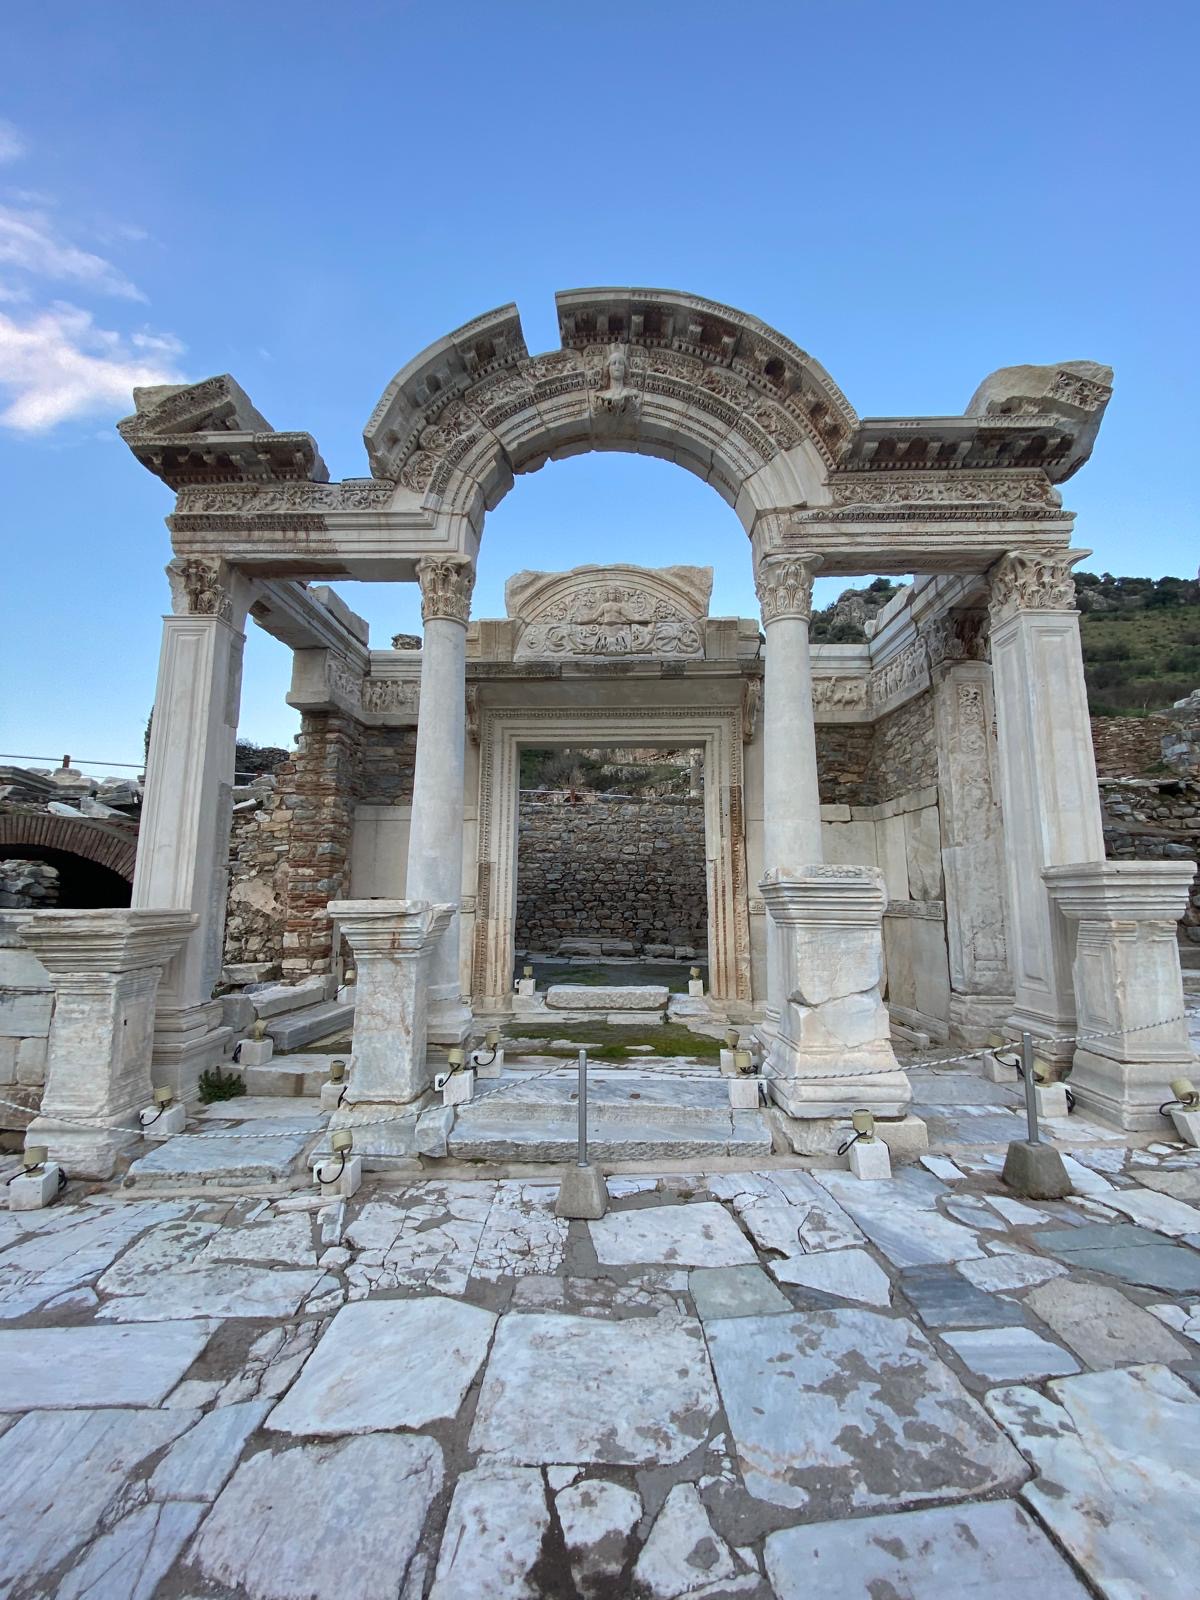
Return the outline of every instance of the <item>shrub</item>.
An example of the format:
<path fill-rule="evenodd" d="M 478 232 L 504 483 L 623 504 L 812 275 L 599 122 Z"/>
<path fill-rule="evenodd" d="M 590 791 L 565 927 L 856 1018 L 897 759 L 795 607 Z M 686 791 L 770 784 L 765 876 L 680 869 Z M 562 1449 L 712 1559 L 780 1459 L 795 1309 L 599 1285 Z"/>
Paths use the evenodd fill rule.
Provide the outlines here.
<path fill-rule="evenodd" d="M 247 1094 L 243 1078 L 235 1073 L 222 1074 L 219 1066 L 201 1073 L 198 1082 L 198 1096 L 201 1103 L 208 1104 L 230 1100 Z"/>

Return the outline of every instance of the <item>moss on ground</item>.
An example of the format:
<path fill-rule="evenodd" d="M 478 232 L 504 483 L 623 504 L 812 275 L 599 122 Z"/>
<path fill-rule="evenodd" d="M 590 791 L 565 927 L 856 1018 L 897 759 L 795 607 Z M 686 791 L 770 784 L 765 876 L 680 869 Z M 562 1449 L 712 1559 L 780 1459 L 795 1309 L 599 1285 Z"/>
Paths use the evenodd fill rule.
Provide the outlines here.
<path fill-rule="evenodd" d="M 594 1021 L 573 1021 L 566 1015 L 561 1020 L 548 1024 L 528 1024 L 514 1020 L 506 1031 L 506 1038 L 548 1042 L 538 1053 L 573 1058 L 578 1048 L 554 1047 L 550 1042 L 556 1039 L 570 1039 L 574 1047 L 585 1046 L 591 1059 L 622 1061 L 633 1059 L 646 1052 L 631 1050 L 631 1046 L 650 1045 L 654 1055 L 673 1058 L 686 1057 L 713 1060 L 718 1058 L 721 1047 L 720 1041 L 692 1032 L 680 1024 L 667 1023 L 657 1026 L 638 1027 Z"/>

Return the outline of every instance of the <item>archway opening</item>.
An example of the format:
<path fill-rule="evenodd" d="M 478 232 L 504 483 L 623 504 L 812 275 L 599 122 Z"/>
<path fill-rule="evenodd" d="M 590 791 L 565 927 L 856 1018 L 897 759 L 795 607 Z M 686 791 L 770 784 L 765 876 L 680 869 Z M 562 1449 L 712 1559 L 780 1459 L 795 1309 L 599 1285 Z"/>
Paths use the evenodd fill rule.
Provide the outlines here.
<path fill-rule="evenodd" d="M 129 880 L 106 866 L 80 855 L 46 846 L 24 843 L 0 846 L 0 906 L 11 898 L 13 909 L 89 909 L 126 907 L 130 905 L 132 885 Z M 38 868 L 52 868 L 53 877 Z"/>

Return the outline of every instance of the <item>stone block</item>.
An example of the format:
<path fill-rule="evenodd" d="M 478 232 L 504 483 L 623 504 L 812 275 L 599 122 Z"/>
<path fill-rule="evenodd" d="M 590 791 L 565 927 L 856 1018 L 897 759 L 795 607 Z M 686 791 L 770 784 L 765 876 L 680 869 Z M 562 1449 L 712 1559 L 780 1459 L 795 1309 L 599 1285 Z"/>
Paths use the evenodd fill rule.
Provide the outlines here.
<path fill-rule="evenodd" d="M 653 1011 L 617 1011 L 606 1014 L 606 1021 L 611 1024 L 618 1025 L 637 1025 L 647 1027 L 656 1027 L 662 1025 L 663 1017 L 661 1012 Z"/>
<path fill-rule="evenodd" d="M 220 998 L 222 1025 L 232 1028 L 239 1037 L 249 1033 L 255 1020 L 256 1014 L 252 998 L 245 994 L 228 994 Z"/>
<path fill-rule="evenodd" d="M 720 1071 L 725 1075 L 729 1075 L 735 1072 L 735 1051 L 728 1048 L 722 1047 L 720 1051 L 719 1060 Z"/>
<path fill-rule="evenodd" d="M 44 1083 L 49 1041 L 43 1037 L 29 1037 L 16 1042 L 16 1083 L 29 1087 L 37 1087 Z"/>
<path fill-rule="evenodd" d="M 669 991 L 665 985 L 610 987 L 565 984 L 552 986 L 547 990 L 546 1001 L 550 1009 L 602 1011 L 648 1011 L 667 1007 Z"/>
<path fill-rule="evenodd" d="M 10 1210 L 24 1211 L 44 1208 L 53 1202 L 60 1190 L 60 1168 L 55 1162 L 47 1162 L 41 1169 L 28 1173 L 23 1173 L 10 1181 L 7 1186 Z"/>
<path fill-rule="evenodd" d="M 705 992 L 704 983 L 702 979 L 689 979 L 688 988 L 688 992 L 690 996 L 703 996 Z"/>
<path fill-rule="evenodd" d="M 17 1080 L 17 1054 L 20 1041 L 9 1038 L 0 1038 L 0 1088 L 15 1084 Z"/>
<path fill-rule="evenodd" d="M 1194 1146 L 1200 1146 L 1200 1111 L 1189 1111 L 1179 1107 L 1175 1107 L 1170 1110 L 1170 1115 L 1180 1139 Z"/>
<path fill-rule="evenodd" d="M 730 1105 L 732 1110 L 755 1110 L 759 1109 L 763 1079 L 755 1075 L 735 1075 L 728 1079 Z"/>
<path fill-rule="evenodd" d="M 581 1167 L 575 1164 L 564 1170 L 555 1207 L 556 1216 L 567 1219 L 598 1220 L 606 1214 L 609 1197 L 603 1174 L 594 1166 Z"/>
<path fill-rule="evenodd" d="M 1065 1085 L 1060 1083 L 1035 1086 L 1036 1109 L 1039 1118 L 1057 1119 L 1066 1117 L 1069 1111 Z"/>
<path fill-rule="evenodd" d="M 331 1157 L 326 1157 L 314 1164 L 313 1176 L 322 1197 L 351 1197 L 358 1191 L 362 1180 L 362 1157 L 351 1154 L 342 1166 Z"/>
<path fill-rule="evenodd" d="M 255 1013 L 259 1018 L 271 1018 L 319 1004 L 328 999 L 325 978 L 320 975 L 295 984 L 275 984 L 256 991 L 252 996 Z"/>
<path fill-rule="evenodd" d="M 432 1107 L 423 1112 L 417 1119 L 415 1134 L 416 1150 L 418 1154 L 437 1159 L 445 1158 L 448 1153 L 448 1141 L 456 1120 L 456 1112 L 453 1105 L 447 1104 L 439 1107 Z"/>
<path fill-rule="evenodd" d="M 469 1103 L 474 1096 L 475 1082 L 475 1072 L 470 1069 L 464 1069 L 448 1075 L 442 1087 L 443 1099 L 443 1107 L 449 1107 Z"/>
<path fill-rule="evenodd" d="M 238 1054 L 238 1064 L 243 1068 L 260 1067 L 270 1062 L 274 1053 L 274 1040 L 269 1036 L 263 1039 L 244 1038 L 239 1041 Z"/>
<path fill-rule="evenodd" d="M 989 1081 L 1011 1087 L 1019 1083 L 1019 1076 L 1011 1060 L 1001 1060 L 995 1051 L 988 1051 L 983 1058 L 983 1074 Z M 1009 1053 L 1006 1049 L 1005 1054 Z"/>
<path fill-rule="evenodd" d="M 332 1113 L 339 1108 L 346 1091 L 347 1085 L 346 1081 L 336 1082 L 328 1080 L 321 1084 L 320 1093 L 320 1106 L 322 1111 Z"/>
<path fill-rule="evenodd" d="M 332 1001 L 313 1006 L 300 1011 L 273 1018 L 269 1024 L 270 1035 L 281 1053 L 300 1049 L 307 1045 L 344 1032 L 353 1026 L 355 1008 Z"/>
<path fill-rule="evenodd" d="M 536 980 L 532 978 L 522 978 L 516 981 L 516 992 L 519 997 L 527 999 L 531 998 L 535 995 L 536 987 Z"/>
<path fill-rule="evenodd" d="M 185 1131 L 187 1119 L 187 1108 L 181 1103 L 175 1103 L 160 1111 L 155 1105 L 144 1107 L 139 1114 L 144 1138 L 152 1142 L 165 1140 Z"/>
<path fill-rule="evenodd" d="M 876 1136 L 886 1144 L 892 1156 L 901 1159 L 918 1158 L 929 1150 L 929 1134 L 927 1125 L 921 1117 L 910 1114 L 898 1119 L 877 1119 L 875 1127 Z"/>
<path fill-rule="evenodd" d="M 1003 1182 L 1016 1193 L 1028 1198 L 1046 1200 L 1063 1198 L 1072 1192 L 1072 1186 L 1061 1156 L 1052 1146 L 1042 1143 L 1033 1144 L 1027 1141 L 1014 1141 L 1009 1145 L 1002 1175 Z"/>
<path fill-rule="evenodd" d="M 21 991 L 0 992 L 0 1037 L 21 1038 L 47 1035 L 50 1027 L 54 998 L 52 990 Z"/>
<path fill-rule="evenodd" d="M 471 1065 L 480 1079 L 497 1079 L 501 1077 L 505 1062 L 505 1051 L 498 1047 L 494 1053 L 482 1046 L 479 1050 L 472 1052 L 470 1059 Z"/>
<path fill-rule="evenodd" d="M 887 1145 L 880 1139 L 865 1140 L 861 1139 L 852 1144 L 848 1153 L 849 1169 L 856 1177 L 866 1180 L 890 1179 L 891 1175 L 891 1160 Z"/>

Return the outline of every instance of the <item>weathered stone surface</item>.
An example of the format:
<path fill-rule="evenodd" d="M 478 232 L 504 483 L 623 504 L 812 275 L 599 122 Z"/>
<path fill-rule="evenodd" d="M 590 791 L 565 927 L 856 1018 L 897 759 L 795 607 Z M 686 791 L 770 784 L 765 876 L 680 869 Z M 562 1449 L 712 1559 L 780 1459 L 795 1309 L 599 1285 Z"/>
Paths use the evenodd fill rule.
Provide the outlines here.
<path fill-rule="evenodd" d="M 227 1585 L 254 1600 L 396 1600 L 419 1540 L 429 1506 L 442 1487 L 443 1469 L 440 1447 L 424 1437 L 380 1434 L 256 1454 L 241 1465 L 218 1499 L 189 1552 L 189 1562 L 210 1582 Z M 331 1537 L 331 1529 L 354 1527 L 352 1538 Z"/>
<path fill-rule="evenodd" d="M 150 1492 L 156 1500 L 206 1502 L 215 1500 L 235 1466 L 247 1439 L 261 1424 L 269 1408 L 267 1401 L 252 1401 L 219 1407 L 203 1416 L 182 1438 L 176 1441 L 156 1469 L 150 1481 Z"/>
<path fill-rule="evenodd" d="M 844 1210 L 810 1175 L 800 1172 L 725 1173 L 707 1178 L 707 1189 L 717 1198 L 729 1200 L 760 1249 L 790 1256 L 862 1245 L 864 1236 Z"/>
<path fill-rule="evenodd" d="M 417 1428 L 431 1421 L 453 1417 L 484 1359 L 496 1317 L 486 1310 L 440 1296 L 356 1304 L 341 1308 L 296 1382 L 268 1420 L 269 1429 L 303 1435 L 360 1433 L 393 1428 Z"/>
<path fill-rule="evenodd" d="M 495 1596 L 497 1600 L 537 1600 L 544 1592 L 533 1573 L 550 1520 L 541 1473 L 534 1469 L 486 1465 L 462 1474 L 457 1482 L 446 1525 L 430 1600 L 465 1600 L 469 1596 Z"/>
<path fill-rule="evenodd" d="M 1118 1289 L 1096 1284 L 1063 1279 L 1042 1284 L 1026 1297 L 1025 1304 L 1088 1366 L 1104 1370 L 1124 1363 L 1169 1362 L 1189 1359 L 1192 1352 L 1147 1312 L 1131 1303 Z"/>
<path fill-rule="evenodd" d="M 757 1258 L 753 1247 L 721 1205 L 714 1202 L 696 1202 L 683 1205 L 640 1208 L 632 1211 L 614 1212 L 588 1225 L 599 1262 L 608 1265 L 624 1265 L 642 1262 L 711 1267 L 756 1264 Z"/>
<path fill-rule="evenodd" d="M 117 1295 L 102 1306 L 97 1315 L 104 1320 L 122 1322 L 164 1322 L 182 1318 L 213 1317 L 247 1317 L 284 1318 L 294 1315 L 322 1277 L 320 1270 L 289 1270 L 231 1263 L 216 1263 L 184 1267 L 142 1279 L 138 1291 Z"/>
<path fill-rule="evenodd" d="M 417 1119 L 414 1138 L 417 1153 L 432 1158 L 444 1158 L 448 1152 L 448 1138 L 454 1127 L 456 1108 L 449 1104 L 428 1108 Z"/>
<path fill-rule="evenodd" d="M 206 1509 L 202 1503 L 154 1502 L 132 1509 L 110 1526 L 71 1567 L 55 1591 L 56 1600 L 93 1600 L 102 1595 L 120 1596 L 120 1600 L 150 1600 L 197 1526 Z"/>
<path fill-rule="evenodd" d="M 984 1255 L 976 1233 L 939 1215 L 934 1204 L 943 1187 L 931 1175 L 915 1172 L 901 1172 L 888 1181 L 865 1184 L 848 1174 L 832 1172 L 814 1175 L 882 1252 L 899 1267 L 956 1261 Z"/>
<path fill-rule="evenodd" d="M 316 1128 L 312 1135 L 263 1132 L 253 1143 L 242 1138 L 182 1134 L 152 1148 L 131 1164 L 127 1177 L 130 1187 L 152 1187 L 157 1190 L 193 1188 L 210 1183 L 232 1182 L 248 1188 L 257 1183 L 280 1184 L 299 1168 L 305 1151 L 316 1135 Z"/>
<path fill-rule="evenodd" d="M 79 1285 L 109 1267 L 116 1257 L 145 1230 L 181 1218 L 189 1208 L 177 1202 L 147 1204 L 135 1207 L 106 1201 L 97 1204 L 63 1205 L 28 1217 L 18 1231 L 17 1219 L 0 1211 L 0 1220 L 13 1230 L 10 1237 L 0 1236 L 0 1319 L 23 1316 L 54 1296 Z"/>
<path fill-rule="evenodd" d="M 1155 1600 L 1192 1600 L 1200 1560 L 1200 1532 L 1194 1515 L 1200 1396 L 1162 1366 L 1150 1366 L 1067 1378 L 1049 1384 L 1047 1396 L 1025 1387 L 992 1390 L 985 1403 L 1034 1466 L 1037 1476 L 1021 1490 L 1023 1498 L 1105 1597 L 1153 1596 Z"/>
<path fill-rule="evenodd" d="M 1036 1594 L 1043 1600 L 1086 1600 L 1087 1592 L 1037 1525 L 1015 1503 L 994 1502 L 803 1526 L 770 1534 L 765 1543 L 767 1571 L 778 1600 L 810 1600 L 818 1593 L 826 1600 L 856 1600 L 865 1596 L 900 1600 L 1010 1600 L 1018 1593 Z"/>
<path fill-rule="evenodd" d="M 1064 1229 L 1041 1230 L 1032 1234 L 1032 1241 L 1040 1249 L 1076 1268 L 1102 1273 L 1125 1282 L 1169 1291 L 1186 1293 L 1200 1290 L 1200 1254 L 1182 1245 L 1165 1243 L 1155 1233 L 1132 1224 L 1102 1223 Z"/>
<path fill-rule="evenodd" d="M 630 1536 L 642 1516 L 642 1501 L 637 1493 L 613 1482 L 593 1478 L 561 1488 L 554 1500 L 575 1583 L 584 1596 L 602 1595 L 622 1570 Z"/>
<path fill-rule="evenodd" d="M 1023 1464 L 912 1323 L 857 1309 L 708 1322 L 708 1343 L 748 1492 L 771 1503 L 827 1515 L 918 1501 L 930 1503 L 1006 1488 L 1022 1481 Z"/>
<path fill-rule="evenodd" d="M 972 1259 L 959 1262 L 956 1269 L 972 1284 L 988 1293 L 993 1293 L 1033 1286 L 1064 1274 L 1067 1269 L 1058 1262 L 1017 1251 L 993 1257 Z"/>
<path fill-rule="evenodd" d="M 1031 1380 L 1078 1371 L 1077 1363 L 1067 1352 L 1027 1327 L 1000 1327 L 976 1331 L 946 1332 L 940 1336 L 974 1374 L 994 1383 Z"/>
<path fill-rule="evenodd" d="M 665 985 L 653 985 L 614 987 L 563 984 L 550 986 L 546 994 L 546 1005 L 552 1009 L 565 1010 L 658 1012 L 668 1004 L 669 991 Z"/>
<path fill-rule="evenodd" d="M 679 1484 L 671 1489 L 640 1553 L 634 1571 L 634 1581 L 654 1600 L 673 1600 L 692 1593 L 701 1586 L 734 1577 L 736 1566 L 728 1546 L 714 1531 L 695 1487 L 690 1484 Z"/>
<path fill-rule="evenodd" d="M 152 1406 L 160 1403 L 202 1351 L 210 1336 L 210 1326 L 204 1322 L 176 1321 L 150 1327 L 84 1327 L 0 1330 L 0 1412 L 99 1406 Z"/>
<path fill-rule="evenodd" d="M 933 1265 L 908 1269 L 900 1278 L 901 1289 L 927 1327 L 979 1328 L 984 1327 L 1004 1327 L 1025 1324 L 1025 1318 L 1020 1306 L 1014 1301 L 983 1292 L 949 1266 Z"/>
<path fill-rule="evenodd" d="M 196 1422 L 196 1411 L 102 1409 L 30 1414 L 16 1422 L 0 1440 L 0 1468 L 7 1491 L 0 1499 L 0 1550 L 5 1551 L 0 1588 L 6 1595 L 46 1593 L 40 1582 L 92 1536 L 145 1458 L 171 1444 Z M 100 1593 L 124 1596 L 136 1591 L 119 1584 Z"/>
<path fill-rule="evenodd" d="M 625 1464 L 668 1463 L 681 1460 L 705 1438 L 718 1402 L 698 1322 L 642 1318 L 608 1323 L 597 1318 L 549 1314 L 511 1314 L 501 1319 L 488 1363 L 470 1441 L 472 1449 L 491 1452 L 500 1460 L 522 1464 L 544 1462 Z"/>
<path fill-rule="evenodd" d="M 769 1261 L 768 1266 L 779 1282 L 792 1284 L 867 1305 L 888 1306 L 891 1299 L 891 1281 L 865 1250 L 847 1249 L 803 1255 Z"/>
<path fill-rule="evenodd" d="M 792 1311 L 792 1304 L 775 1286 L 759 1265 L 738 1266 L 694 1269 L 689 1275 L 688 1286 L 700 1318 L 705 1321 L 715 1318 L 759 1315 Z"/>

